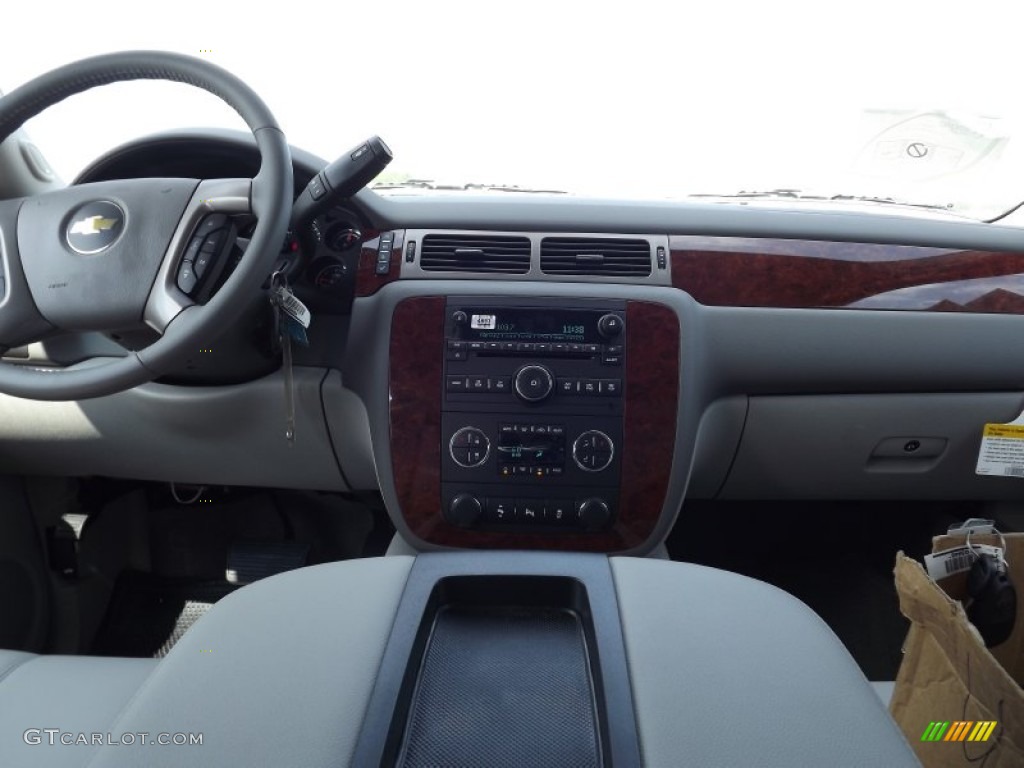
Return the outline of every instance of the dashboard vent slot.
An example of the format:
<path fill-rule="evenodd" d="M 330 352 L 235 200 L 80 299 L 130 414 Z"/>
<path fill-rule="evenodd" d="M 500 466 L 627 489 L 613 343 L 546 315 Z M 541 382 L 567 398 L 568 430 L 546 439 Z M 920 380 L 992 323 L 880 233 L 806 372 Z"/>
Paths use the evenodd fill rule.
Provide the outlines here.
<path fill-rule="evenodd" d="M 642 277 L 651 275 L 651 245 L 646 239 L 549 237 L 543 239 L 541 245 L 541 270 L 547 274 L 568 275 L 587 275 L 617 277 Z"/>
<path fill-rule="evenodd" d="M 489 235 L 457 235 L 431 234 L 424 237 L 421 244 L 420 265 L 424 271 L 440 271 L 523 274 L 529 272 L 531 257 L 531 240 L 526 237 Z"/>

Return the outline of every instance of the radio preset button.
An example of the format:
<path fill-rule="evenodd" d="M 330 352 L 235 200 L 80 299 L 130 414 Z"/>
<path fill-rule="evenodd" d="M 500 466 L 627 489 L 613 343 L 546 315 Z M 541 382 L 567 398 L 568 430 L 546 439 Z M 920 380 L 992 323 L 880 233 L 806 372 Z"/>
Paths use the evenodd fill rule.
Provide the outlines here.
<path fill-rule="evenodd" d="M 487 383 L 487 387 L 488 391 L 499 393 L 509 392 L 511 389 L 511 381 L 510 377 L 501 376 L 503 377 L 488 378 Z"/>
<path fill-rule="evenodd" d="M 599 390 L 602 395 L 611 396 L 617 396 L 621 395 L 621 379 L 604 379 L 599 381 Z"/>
<path fill-rule="evenodd" d="M 464 376 L 448 376 L 446 382 L 446 390 L 450 393 L 459 393 L 467 391 L 468 387 L 467 388 L 468 379 Z"/>

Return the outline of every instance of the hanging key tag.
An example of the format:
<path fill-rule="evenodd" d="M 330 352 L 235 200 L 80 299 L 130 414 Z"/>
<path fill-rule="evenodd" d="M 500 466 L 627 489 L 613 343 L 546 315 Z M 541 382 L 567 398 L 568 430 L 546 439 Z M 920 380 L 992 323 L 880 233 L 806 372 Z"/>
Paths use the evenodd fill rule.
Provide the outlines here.
<path fill-rule="evenodd" d="M 308 329 L 311 321 L 311 314 L 309 310 L 292 292 L 286 281 L 282 278 L 275 286 L 272 280 L 271 290 L 283 312 L 294 320 L 304 329 Z"/>
<path fill-rule="evenodd" d="M 276 340 L 280 347 L 282 355 L 282 368 L 285 390 L 286 439 L 290 445 L 294 445 L 295 437 L 295 410 L 292 349 L 291 345 L 293 334 L 289 329 L 290 325 L 298 323 L 294 314 L 297 310 L 293 305 L 290 312 L 284 305 L 289 296 L 306 312 L 308 325 L 308 310 L 291 293 L 287 286 L 287 282 L 282 272 L 278 271 L 272 275 L 270 283 L 270 300 L 274 310 L 274 328 Z M 304 335 L 304 326 L 300 326 Z"/>
<path fill-rule="evenodd" d="M 291 336 L 287 333 L 282 333 L 280 338 L 282 350 L 282 364 L 284 376 L 285 390 L 286 425 L 285 436 L 290 445 L 294 445 L 295 437 L 295 411 L 292 355 Z"/>

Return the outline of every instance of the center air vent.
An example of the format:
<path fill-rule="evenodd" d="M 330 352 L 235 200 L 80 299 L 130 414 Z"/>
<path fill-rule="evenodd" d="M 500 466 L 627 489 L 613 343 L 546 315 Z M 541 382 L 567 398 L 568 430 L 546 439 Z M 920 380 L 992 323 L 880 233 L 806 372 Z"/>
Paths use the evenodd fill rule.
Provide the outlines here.
<path fill-rule="evenodd" d="M 644 239 L 548 237 L 541 241 L 541 268 L 544 273 L 563 275 L 589 275 L 623 277 L 643 277 L 651 274 L 651 250 L 649 242 Z"/>
<path fill-rule="evenodd" d="M 529 271 L 531 256 L 531 240 L 526 237 L 488 235 L 484 236 L 432 234 L 424 237 L 421 245 L 420 266 L 425 271 L 441 271 L 524 274 Z"/>

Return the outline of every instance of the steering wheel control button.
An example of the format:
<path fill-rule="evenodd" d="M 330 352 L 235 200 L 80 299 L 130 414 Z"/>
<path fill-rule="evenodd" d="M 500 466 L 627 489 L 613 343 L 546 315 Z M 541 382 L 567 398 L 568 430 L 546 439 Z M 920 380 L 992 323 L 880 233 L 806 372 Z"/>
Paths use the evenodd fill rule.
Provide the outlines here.
<path fill-rule="evenodd" d="M 126 214 L 120 206 L 111 201 L 94 201 L 78 207 L 68 219 L 65 229 L 65 239 L 68 246 L 77 253 L 84 255 L 96 254 L 108 249 L 116 243 L 126 227 Z"/>
<path fill-rule="evenodd" d="M 611 464 L 614 453 L 614 445 L 611 439 L 603 432 L 596 430 L 588 430 L 580 435 L 574 442 L 572 452 L 574 461 L 580 469 L 590 472 L 601 472 Z"/>
<path fill-rule="evenodd" d="M 463 493 L 456 496 L 451 500 L 446 515 L 449 522 L 460 527 L 470 527 L 478 522 L 483 512 L 483 508 L 478 498 L 468 493 Z"/>
<path fill-rule="evenodd" d="M 610 313 L 602 316 L 598 321 L 598 331 L 603 338 L 614 338 L 622 333 L 624 325 L 622 318 L 618 315 Z"/>
<path fill-rule="evenodd" d="M 206 273 L 211 263 L 213 256 L 213 254 L 201 251 L 193 265 L 195 274 L 197 279 L 202 279 Z"/>
<path fill-rule="evenodd" d="M 485 433 L 476 427 L 463 427 L 454 433 L 449 442 L 449 452 L 454 462 L 463 468 L 474 468 L 483 465 L 489 456 L 490 452 L 490 442 Z"/>
<path fill-rule="evenodd" d="M 189 245 L 185 252 L 183 259 L 184 262 L 193 263 L 200 252 L 203 242 L 201 237 L 193 237 L 189 244 Z"/>
<path fill-rule="evenodd" d="M 554 388 L 555 380 L 550 370 L 540 365 L 526 365 L 519 369 L 514 378 L 514 388 L 516 393 L 524 402 L 540 402 L 549 396 Z"/>
<path fill-rule="evenodd" d="M 228 220 L 226 214 L 217 213 L 206 215 L 197 227 L 194 236 L 202 239 L 211 233 L 219 229 L 226 227 Z"/>
<path fill-rule="evenodd" d="M 190 295 L 195 291 L 198 281 L 195 271 L 191 263 L 185 262 L 180 267 L 177 277 L 177 286 L 183 292 Z"/>

